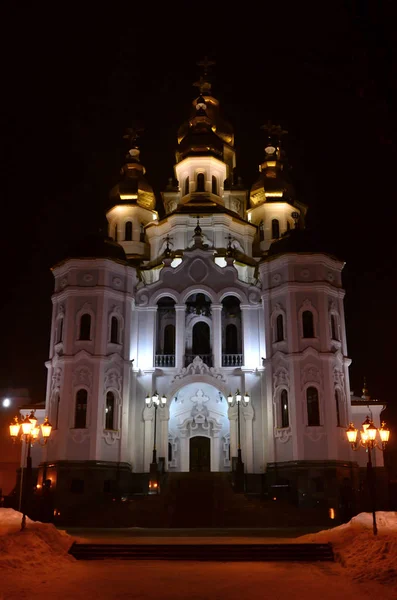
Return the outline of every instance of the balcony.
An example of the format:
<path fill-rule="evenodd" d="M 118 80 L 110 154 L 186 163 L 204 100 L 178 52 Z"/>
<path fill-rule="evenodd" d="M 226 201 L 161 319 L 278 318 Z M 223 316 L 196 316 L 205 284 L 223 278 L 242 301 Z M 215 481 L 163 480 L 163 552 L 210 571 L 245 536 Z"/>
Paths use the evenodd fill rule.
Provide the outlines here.
<path fill-rule="evenodd" d="M 168 355 L 170 354 L 156 354 L 155 357 L 155 367 L 167 368 L 168 367 L 175 367 L 175 356 L 174 354 Z"/>
<path fill-rule="evenodd" d="M 222 367 L 241 367 L 243 364 L 243 354 L 222 354 Z"/>

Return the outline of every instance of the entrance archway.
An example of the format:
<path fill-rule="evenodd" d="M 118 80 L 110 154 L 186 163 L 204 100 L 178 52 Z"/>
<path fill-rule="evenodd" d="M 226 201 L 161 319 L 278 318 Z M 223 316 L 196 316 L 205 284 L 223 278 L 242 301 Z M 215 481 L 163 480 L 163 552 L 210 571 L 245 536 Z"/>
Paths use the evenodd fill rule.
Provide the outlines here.
<path fill-rule="evenodd" d="M 201 436 L 195 436 L 190 438 L 189 459 L 189 470 L 192 472 L 209 472 L 211 463 L 210 448 L 211 445 L 209 437 Z"/>
<path fill-rule="evenodd" d="M 229 449 L 230 439 L 230 422 L 228 416 L 228 404 L 224 394 L 214 386 L 206 382 L 198 381 L 184 385 L 172 399 L 169 406 L 168 441 L 171 445 L 171 451 L 167 465 L 168 471 L 173 472 L 204 471 L 219 472 L 230 471 L 231 465 Z"/>

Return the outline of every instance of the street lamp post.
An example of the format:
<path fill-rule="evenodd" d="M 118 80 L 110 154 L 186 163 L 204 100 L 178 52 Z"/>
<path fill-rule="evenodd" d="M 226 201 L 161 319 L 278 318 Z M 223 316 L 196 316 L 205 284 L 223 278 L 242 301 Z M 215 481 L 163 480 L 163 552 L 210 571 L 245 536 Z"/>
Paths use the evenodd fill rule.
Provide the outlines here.
<path fill-rule="evenodd" d="M 245 393 L 243 397 L 238 389 L 234 396 L 230 393 L 227 398 L 228 402 L 231 407 L 237 405 L 237 460 L 235 478 L 235 487 L 236 491 L 240 492 L 244 491 L 244 464 L 242 460 L 241 441 L 240 416 L 240 405 L 247 406 L 250 400 L 248 393 Z"/>
<path fill-rule="evenodd" d="M 22 503 L 22 511 L 21 532 L 26 528 L 26 515 L 29 509 L 30 504 L 32 469 L 31 446 L 37 442 L 41 445 L 45 445 L 47 442 L 51 433 L 52 427 L 46 416 L 41 426 L 42 442 L 39 437 L 40 428 L 37 424 L 38 421 L 34 414 L 34 411 L 31 411 L 30 415 L 26 415 L 24 419 L 20 422 L 17 415 L 9 427 L 10 435 L 14 443 L 19 437 L 20 441 L 24 441 L 27 446 L 26 471 L 26 478 L 24 487 L 23 485 L 23 466 L 20 482 Z"/>
<path fill-rule="evenodd" d="M 164 394 L 160 397 L 156 390 L 152 396 L 148 394 L 145 400 L 145 404 L 150 408 L 154 407 L 154 433 L 153 442 L 152 461 L 150 465 L 149 488 L 149 493 L 160 493 L 159 483 L 157 457 L 156 439 L 157 435 L 157 411 L 159 406 L 164 407 L 167 401 L 167 399 Z"/>
<path fill-rule="evenodd" d="M 390 431 L 386 426 L 385 422 L 382 422 L 381 426 L 378 430 L 371 419 L 367 416 L 362 425 L 362 429 L 360 432 L 360 438 L 357 442 L 358 431 L 351 422 L 346 432 L 347 438 L 353 450 L 356 451 L 361 447 L 365 448 L 368 454 L 367 469 L 367 480 L 370 493 L 373 521 L 373 533 L 377 536 L 376 507 L 376 491 L 372 458 L 372 451 L 376 448 L 381 451 L 384 451 L 390 436 Z M 380 442 L 376 439 L 377 433 L 379 434 Z"/>

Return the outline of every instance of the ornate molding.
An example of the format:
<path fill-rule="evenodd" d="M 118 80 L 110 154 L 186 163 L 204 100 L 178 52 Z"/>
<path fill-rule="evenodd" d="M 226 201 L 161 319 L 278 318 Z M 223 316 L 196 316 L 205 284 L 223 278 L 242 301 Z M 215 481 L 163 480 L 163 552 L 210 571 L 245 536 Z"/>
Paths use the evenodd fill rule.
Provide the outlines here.
<path fill-rule="evenodd" d="M 281 443 L 287 443 L 292 436 L 292 431 L 290 426 L 286 428 L 279 428 L 275 427 L 274 430 L 274 437 Z"/>
<path fill-rule="evenodd" d="M 74 371 L 73 378 L 73 383 L 74 387 L 81 385 L 83 385 L 90 389 L 91 389 L 92 385 L 92 374 L 91 370 L 87 367 L 83 366 L 78 368 Z"/>
<path fill-rule="evenodd" d="M 88 429 L 71 429 L 70 431 L 69 429 L 71 439 L 77 444 L 80 444 L 84 442 L 88 439 L 90 438 L 90 433 Z"/>
<path fill-rule="evenodd" d="M 307 427 L 305 432 L 304 435 L 309 438 L 312 442 L 317 442 L 326 436 L 326 431 L 325 433 L 323 426 L 318 426 L 320 427 Z"/>
<path fill-rule="evenodd" d="M 111 388 L 115 390 L 120 394 L 122 390 L 122 377 L 120 371 L 117 367 L 113 366 L 106 371 L 104 378 L 104 394 Z"/>
<path fill-rule="evenodd" d="M 284 367 L 278 367 L 273 375 L 274 389 L 275 392 L 279 386 L 285 386 L 289 391 L 290 382 L 288 370 Z"/>
<path fill-rule="evenodd" d="M 62 374 L 62 370 L 60 367 L 56 367 L 53 372 L 52 377 L 51 392 L 51 396 L 60 391 Z"/>
<path fill-rule="evenodd" d="M 199 356 L 196 356 L 191 364 L 186 367 L 182 367 L 178 372 L 173 378 L 170 383 L 170 385 L 187 377 L 194 375 L 204 375 L 209 376 L 219 381 L 226 383 L 227 381 L 224 375 L 220 373 L 218 369 L 214 367 L 208 367 Z"/>
<path fill-rule="evenodd" d="M 107 445 L 113 445 L 116 441 L 120 439 L 120 431 L 118 430 L 104 430 L 102 436 L 104 440 Z"/>
<path fill-rule="evenodd" d="M 301 382 L 302 390 L 306 384 L 311 383 L 318 383 L 322 388 L 322 374 L 320 370 L 316 365 L 312 364 L 307 364 L 301 371 Z"/>

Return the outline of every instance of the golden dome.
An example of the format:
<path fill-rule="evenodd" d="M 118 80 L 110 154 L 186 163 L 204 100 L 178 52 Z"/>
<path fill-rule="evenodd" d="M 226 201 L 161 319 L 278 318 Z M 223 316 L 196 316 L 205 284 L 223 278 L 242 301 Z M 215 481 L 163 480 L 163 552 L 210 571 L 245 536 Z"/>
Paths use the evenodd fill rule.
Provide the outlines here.
<path fill-rule="evenodd" d="M 121 172 L 123 179 L 111 189 L 109 196 L 113 204 L 136 204 L 148 210 L 154 210 L 156 205 L 156 200 L 153 189 L 144 176 L 145 172 L 145 168 L 139 161 L 139 151 L 136 147 L 128 152 L 126 164 L 122 167 Z"/>

